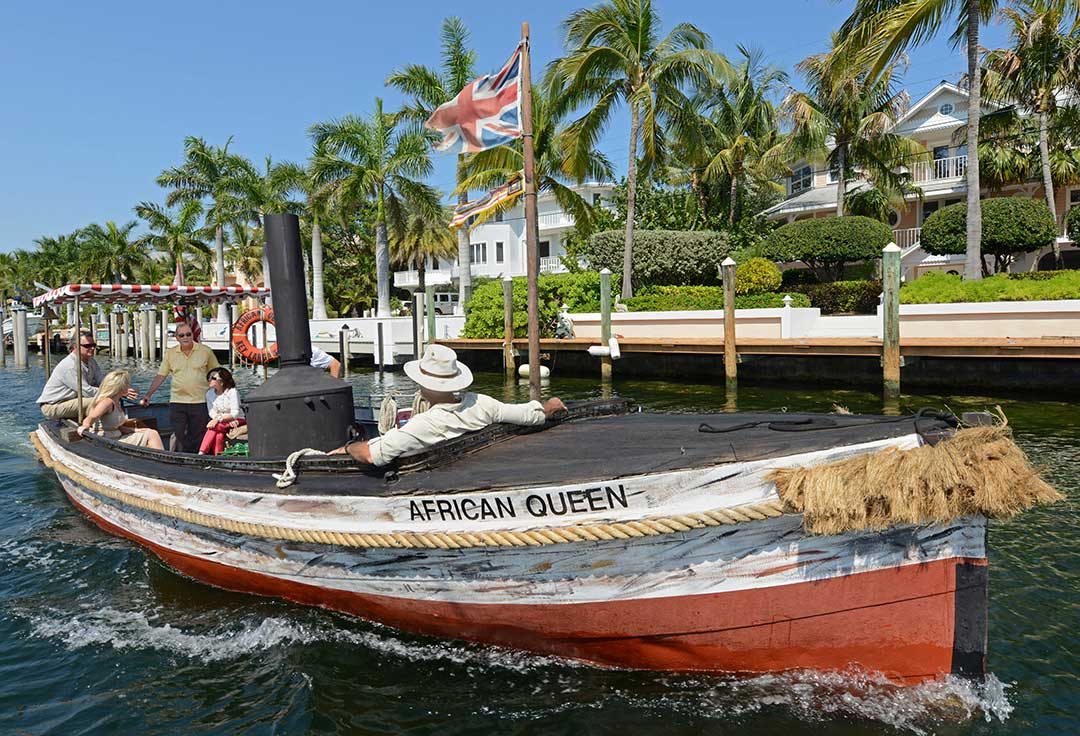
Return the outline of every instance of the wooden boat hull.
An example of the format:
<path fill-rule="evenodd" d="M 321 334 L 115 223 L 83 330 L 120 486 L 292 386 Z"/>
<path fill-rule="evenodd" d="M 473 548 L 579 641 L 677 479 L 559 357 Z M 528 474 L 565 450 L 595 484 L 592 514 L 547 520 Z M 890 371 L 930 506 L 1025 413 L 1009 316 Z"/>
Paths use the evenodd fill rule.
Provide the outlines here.
<path fill-rule="evenodd" d="M 38 437 L 72 503 L 104 530 L 140 543 L 183 574 L 226 589 L 278 597 L 353 614 L 409 631 L 506 646 L 620 667 L 680 671 L 764 672 L 806 668 L 834 670 L 854 667 L 883 674 L 898 683 L 909 684 L 954 673 L 977 675 L 984 672 L 987 574 L 984 518 L 964 518 L 944 526 L 912 527 L 820 537 L 806 535 L 798 515 L 779 514 L 729 523 L 663 531 L 602 539 L 529 544 L 467 543 L 475 534 L 460 536 L 460 546 L 387 544 L 374 530 L 405 525 L 400 514 L 407 513 L 421 542 L 425 522 L 436 528 L 448 514 L 467 524 L 461 499 L 455 508 L 444 498 L 334 499 L 237 493 L 128 475 L 73 454 L 43 432 Z M 630 501 L 662 512 L 664 504 L 708 501 L 733 510 L 758 508 L 769 492 L 759 479 L 769 462 L 620 481 Z M 596 509 L 610 499 L 578 489 L 528 489 L 490 497 L 492 510 L 500 497 L 521 510 L 528 495 L 565 500 L 557 526 L 509 516 L 472 523 L 473 532 L 484 525 L 553 530 L 603 528 L 566 525 L 600 519 L 617 524 L 622 507 Z M 285 539 L 284 526 L 313 528 L 336 524 L 339 543 L 319 537 Z M 868 449 L 860 446 L 816 453 L 816 460 Z M 249 510 L 270 503 L 275 510 L 260 517 Z M 441 510 L 442 519 L 428 519 L 427 510 Z M 272 517 L 283 527 L 259 524 Z M 888 440 L 898 447 L 915 439 Z M 783 460 L 807 463 L 807 456 Z"/>

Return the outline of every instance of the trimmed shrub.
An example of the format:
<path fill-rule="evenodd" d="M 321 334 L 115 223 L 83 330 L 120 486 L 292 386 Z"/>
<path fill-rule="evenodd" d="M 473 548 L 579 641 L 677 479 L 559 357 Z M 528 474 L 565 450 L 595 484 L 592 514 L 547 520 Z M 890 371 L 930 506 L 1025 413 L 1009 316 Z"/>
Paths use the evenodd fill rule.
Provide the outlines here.
<path fill-rule="evenodd" d="M 1056 225 L 1047 205 L 1041 200 L 1018 197 L 1001 197 L 981 200 L 982 226 L 981 249 L 984 254 L 994 254 L 997 271 L 1003 271 L 1011 261 L 1015 254 L 1031 252 L 1052 244 L 1056 236 Z M 962 202 L 945 207 L 930 215 L 923 225 L 920 238 L 922 249 L 934 255 L 961 254 L 966 253 L 966 203 Z"/>
<path fill-rule="evenodd" d="M 827 271 L 835 278 L 842 276 L 844 264 L 848 262 L 880 258 L 882 249 L 892 240 L 892 232 L 888 225 L 867 217 L 856 216 L 807 219 L 786 224 L 769 235 L 763 242 L 762 255 L 774 261 L 801 261 L 820 275 Z"/>
<path fill-rule="evenodd" d="M 821 309 L 823 314 L 847 313 L 866 314 L 874 314 L 879 303 L 882 286 L 880 281 L 872 280 L 855 280 L 851 281 L 839 281 L 793 287 L 809 297 L 811 306 Z"/>
<path fill-rule="evenodd" d="M 643 288 L 639 293 L 626 302 L 630 311 L 676 311 L 719 310 L 723 309 L 724 296 L 722 287 L 710 286 L 653 286 Z M 776 308 L 783 307 L 783 292 L 736 296 L 736 309 L 753 308 Z M 811 305 L 805 294 L 792 293 L 792 307 L 807 307 Z"/>
<path fill-rule="evenodd" d="M 920 304 L 925 303 L 984 302 L 997 301 L 1027 301 L 1073 299 L 1080 299 L 1080 271 L 1059 271 L 1049 279 L 1029 278 L 1011 278 L 1019 274 L 996 274 L 978 281 L 962 281 L 960 276 L 938 272 L 927 273 L 902 287 L 900 297 L 902 303 Z"/>
<path fill-rule="evenodd" d="M 715 285 L 720 283 L 719 264 L 730 254 L 732 247 L 725 233 L 710 231 L 656 231 L 636 230 L 634 234 L 632 283 L 635 288 L 653 285 Z M 590 268 L 597 271 L 607 267 L 616 275 L 623 270 L 624 230 L 609 230 L 592 235 L 585 249 Z"/>
<path fill-rule="evenodd" d="M 815 272 L 809 269 L 799 268 L 784 269 L 781 275 L 781 288 L 788 288 L 803 284 L 815 284 L 820 283 L 820 279 Z"/>
<path fill-rule="evenodd" d="M 735 272 L 735 289 L 737 295 L 747 295 L 773 292 L 781 286 L 781 272 L 770 260 L 754 257 L 737 266 Z"/>
<path fill-rule="evenodd" d="M 538 314 L 542 337 L 553 337 L 561 304 L 566 303 L 572 312 L 598 312 L 600 308 L 600 275 L 594 271 L 562 274 L 541 274 L 538 279 Z M 470 338 L 503 338 L 503 298 L 501 279 L 486 280 L 475 288 L 467 306 L 467 319 L 461 337 Z M 512 297 L 514 310 L 513 321 L 515 337 L 527 337 L 527 277 L 513 278 Z M 619 286 L 618 276 L 612 275 L 612 292 L 617 295 Z"/>
<path fill-rule="evenodd" d="M 1065 219 L 1066 231 L 1074 242 L 1080 242 L 1080 205 L 1074 205 L 1066 212 Z"/>

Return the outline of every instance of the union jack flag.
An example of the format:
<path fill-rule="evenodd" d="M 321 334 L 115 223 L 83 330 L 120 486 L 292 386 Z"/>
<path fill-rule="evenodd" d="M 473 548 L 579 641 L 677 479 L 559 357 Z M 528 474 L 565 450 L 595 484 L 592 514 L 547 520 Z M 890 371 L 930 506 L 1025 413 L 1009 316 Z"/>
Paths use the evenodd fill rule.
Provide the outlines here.
<path fill-rule="evenodd" d="M 522 136 L 520 121 L 520 81 L 522 49 L 520 44 L 506 64 L 496 74 L 480 77 L 468 85 L 452 100 L 439 107 L 425 123 L 426 128 L 440 132 L 444 138 L 434 147 L 443 152 L 473 153 L 506 144 Z"/>

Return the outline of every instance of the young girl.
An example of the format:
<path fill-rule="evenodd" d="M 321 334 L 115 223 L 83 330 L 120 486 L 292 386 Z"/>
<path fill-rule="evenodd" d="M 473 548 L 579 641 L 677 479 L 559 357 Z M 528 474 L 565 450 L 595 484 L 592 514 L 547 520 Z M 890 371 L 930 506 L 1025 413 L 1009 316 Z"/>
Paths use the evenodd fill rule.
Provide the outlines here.
<path fill-rule="evenodd" d="M 206 394 L 206 401 L 210 419 L 198 454 L 219 454 L 224 451 L 226 436 L 229 430 L 246 423 L 233 376 L 229 370 L 219 367 L 209 371 L 206 376 L 210 387 Z"/>
<path fill-rule="evenodd" d="M 135 428 L 124 425 L 128 418 L 120 404 L 121 397 L 126 396 L 131 388 L 130 377 L 128 371 L 118 370 L 109 373 L 105 376 L 96 395 L 94 404 L 77 431 L 80 436 L 88 432 L 129 444 L 159 450 L 163 449 L 162 441 L 157 431 L 149 428 Z"/>

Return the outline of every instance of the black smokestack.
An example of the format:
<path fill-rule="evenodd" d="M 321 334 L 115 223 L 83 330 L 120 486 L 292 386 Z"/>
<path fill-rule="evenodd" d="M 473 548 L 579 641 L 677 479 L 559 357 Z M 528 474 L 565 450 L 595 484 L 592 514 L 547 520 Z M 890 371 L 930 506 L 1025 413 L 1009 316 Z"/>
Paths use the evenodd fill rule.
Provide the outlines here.
<path fill-rule="evenodd" d="M 274 313 L 280 368 L 292 365 L 309 365 L 311 358 L 310 329 L 307 314 L 306 292 L 300 231 L 298 216 L 290 214 L 267 214 L 264 219 L 265 245 L 272 287 Z"/>
<path fill-rule="evenodd" d="M 249 427 L 249 454 L 254 457 L 282 456 L 304 447 L 326 451 L 344 444 L 355 415 L 351 386 L 310 366 L 311 346 L 304 278 L 303 262 L 298 217 L 290 214 L 272 214 L 265 217 L 266 253 L 270 272 L 280 369 L 262 385 L 248 394 L 244 403 Z"/>

